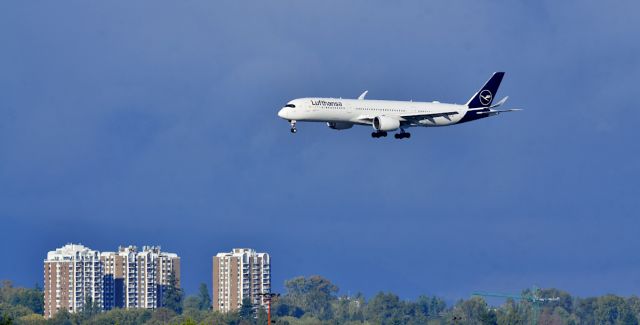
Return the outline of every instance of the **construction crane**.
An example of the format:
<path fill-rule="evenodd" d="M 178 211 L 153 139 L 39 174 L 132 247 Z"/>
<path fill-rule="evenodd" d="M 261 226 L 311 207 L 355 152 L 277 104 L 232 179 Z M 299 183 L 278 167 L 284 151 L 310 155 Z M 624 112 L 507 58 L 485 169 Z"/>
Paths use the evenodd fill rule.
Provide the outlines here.
<path fill-rule="evenodd" d="M 471 295 L 475 296 L 490 297 L 507 298 L 511 298 L 515 300 L 526 301 L 530 302 L 532 307 L 531 325 L 538 325 L 538 320 L 540 309 L 540 305 L 546 302 L 555 301 L 559 301 L 560 297 L 550 297 L 546 298 L 540 297 L 539 293 L 539 289 L 534 286 L 530 292 L 531 293 L 520 294 L 522 295 L 514 294 L 497 293 L 487 292 L 475 292 Z"/>

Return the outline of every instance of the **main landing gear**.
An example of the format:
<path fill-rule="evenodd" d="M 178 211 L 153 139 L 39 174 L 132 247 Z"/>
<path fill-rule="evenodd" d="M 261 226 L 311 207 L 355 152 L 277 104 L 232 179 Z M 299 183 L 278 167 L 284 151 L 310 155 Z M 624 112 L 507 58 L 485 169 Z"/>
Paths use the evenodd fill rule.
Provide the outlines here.
<path fill-rule="evenodd" d="M 290 127 L 290 132 L 292 133 L 296 133 L 297 131 L 296 125 L 296 121 L 295 120 L 291 120 L 290 123 L 291 129 Z"/>
<path fill-rule="evenodd" d="M 371 133 L 371 137 L 376 138 L 382 137 L 386 137 L 387 136 L 387 132 L 383 131 L 376 131 Z"/>
<path fill-rule="evenodd" d="M 400 139 L 409 138 L 411 137 L 411 134 L 409 132 L 405 132 L 402 128 L 400 133 L 393 134 L 396 139 Z"/>
<path fill-rule="evenodd" d="M 399 129 L 402 130 L 398 133 L 394 134 L 394 138 L 399 139 L 410 138 L 411 136 L 411 134 L 407 132 L 406 133 L 403 129 Z M 376 138 L 385 137 L 389 134 L 385 131 L 376 131 L 371 133 L 371 137 Z"/>

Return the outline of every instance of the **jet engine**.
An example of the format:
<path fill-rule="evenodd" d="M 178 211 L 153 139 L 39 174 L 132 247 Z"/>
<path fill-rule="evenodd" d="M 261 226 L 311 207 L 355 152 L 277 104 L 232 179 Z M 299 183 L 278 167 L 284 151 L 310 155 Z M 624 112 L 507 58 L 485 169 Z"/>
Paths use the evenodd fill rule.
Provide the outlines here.
<path fill-rule="evenodd" d="M 353 125 L 352 123 L 342 122 L 327 122 L 327 126 L 332 129 L 337 130 L 341 130 L 348 129 L 353 127 Z"/>
<path fill-rule="evenodd" d="M 373 119 L 373 126 L 375 130 L 380 131 L 392 131 L 398 129 L 400 126 L 400 121 L 394 118 L 386 116 L 378 116 Z"/>

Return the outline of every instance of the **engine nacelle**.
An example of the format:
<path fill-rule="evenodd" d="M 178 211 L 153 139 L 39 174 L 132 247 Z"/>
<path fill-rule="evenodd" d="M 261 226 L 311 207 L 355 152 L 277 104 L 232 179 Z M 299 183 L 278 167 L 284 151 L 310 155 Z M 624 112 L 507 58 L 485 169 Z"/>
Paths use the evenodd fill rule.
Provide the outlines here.
<path fill-rule="evenodd" d="M 353 127 L 353 125 L 352 123 L 342 122 L 327 122 L 327 126 L 332 129 L 337 130 L 341 130 L 348 129 Z"/>
<path fill-rule="evenodd" d="M 400 126 L 400 121 L 394 118 L 386 116 L 378 116 L 373 119 L 373 126 L 375 130 L 380 131 L 392 131 L 398 129 Z"/>

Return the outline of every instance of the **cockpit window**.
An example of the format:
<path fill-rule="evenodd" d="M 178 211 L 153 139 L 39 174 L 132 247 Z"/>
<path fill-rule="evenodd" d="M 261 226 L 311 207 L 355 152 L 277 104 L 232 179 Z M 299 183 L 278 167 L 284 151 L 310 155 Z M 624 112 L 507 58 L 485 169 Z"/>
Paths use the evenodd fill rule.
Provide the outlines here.
<path fill-rule="evenodd" d="M 285 107 L 295 108 L 295 105 L 293 104 L 289 104 L 285 105 Z"/>

